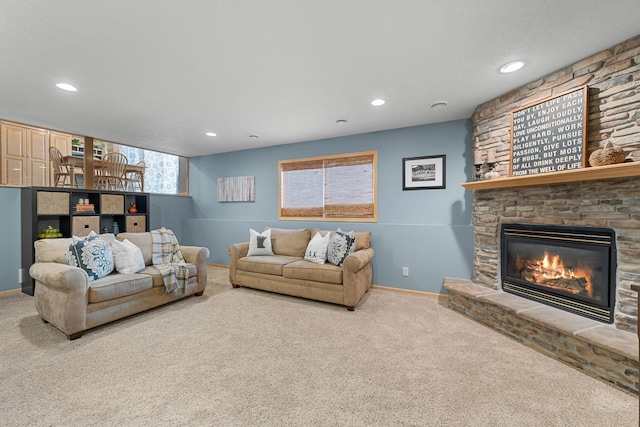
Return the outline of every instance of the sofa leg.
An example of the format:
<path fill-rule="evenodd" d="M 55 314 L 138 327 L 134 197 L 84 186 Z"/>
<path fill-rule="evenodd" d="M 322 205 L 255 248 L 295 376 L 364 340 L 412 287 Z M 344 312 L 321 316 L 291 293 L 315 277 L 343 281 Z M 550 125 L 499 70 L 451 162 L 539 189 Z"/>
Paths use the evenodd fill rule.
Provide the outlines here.
<path fill-rule="evenodd" d="M 198 297 L 202 296 L 204 292 L 205 291 L 201 291 L 194 294 L 194 295 Z"/>
<path fill-rule="evenodd" d="M 239 288 L 240 286 L 236 284 L 232 284 L 232 287 L 235 288 Z"/>
<path fill-rule="evenodd" d="M 355 306 L 346 306 L 347 310 L 350 311 L 355 311 Z"/>
<path fill-rule="evenodd" d="M 72 341 L 73 340 L 80 338 L 83 334 L 83 331 L 82 331 L 67 335 L 68 340 Z"/>

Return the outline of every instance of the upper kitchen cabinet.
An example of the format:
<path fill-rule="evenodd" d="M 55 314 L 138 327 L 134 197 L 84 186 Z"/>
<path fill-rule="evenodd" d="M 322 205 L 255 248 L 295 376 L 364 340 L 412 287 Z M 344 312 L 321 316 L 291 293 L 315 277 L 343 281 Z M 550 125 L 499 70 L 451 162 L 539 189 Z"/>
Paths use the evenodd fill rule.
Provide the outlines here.
<path fill-rule="evenodd" d="M 48 186 L 50 181 L 49 170 L 49 157 L 48 152 L 50 137 L 50 131 L 15 123 L 1 121 L 0 126 L 0 183 L 4 185 L 19 186 Z"/>

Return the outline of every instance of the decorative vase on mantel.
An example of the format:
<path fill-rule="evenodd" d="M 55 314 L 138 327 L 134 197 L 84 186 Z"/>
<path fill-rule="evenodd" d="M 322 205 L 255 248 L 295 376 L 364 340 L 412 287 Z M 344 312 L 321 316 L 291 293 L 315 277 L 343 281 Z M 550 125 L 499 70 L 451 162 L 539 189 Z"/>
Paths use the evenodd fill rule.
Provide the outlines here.
<path fill-rule="evenodd" d="M 137 208 L 135 203 L 131 203 L 130 207 L 129 207 L 128 211 L 130 214 L 134 214 L 137 213 Z"/>

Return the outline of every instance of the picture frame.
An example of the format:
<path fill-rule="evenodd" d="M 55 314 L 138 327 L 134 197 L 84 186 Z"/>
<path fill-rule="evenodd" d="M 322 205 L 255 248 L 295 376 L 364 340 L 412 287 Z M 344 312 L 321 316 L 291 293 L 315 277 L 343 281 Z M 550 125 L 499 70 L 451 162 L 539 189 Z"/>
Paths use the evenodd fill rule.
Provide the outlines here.
<path fill-rule="evenodd" d="M 436 155 L 432 156 L 425 156 L 419 157 L 403 158 L 403 190 L 441 189 L 446 189 L 446 155 Z"/>
<path fill-rule="evenodd" d="M 217 178 L 217 202 L 255 202 L 255 176 L 238 176 L 236 177 L 229 177 Z"/>

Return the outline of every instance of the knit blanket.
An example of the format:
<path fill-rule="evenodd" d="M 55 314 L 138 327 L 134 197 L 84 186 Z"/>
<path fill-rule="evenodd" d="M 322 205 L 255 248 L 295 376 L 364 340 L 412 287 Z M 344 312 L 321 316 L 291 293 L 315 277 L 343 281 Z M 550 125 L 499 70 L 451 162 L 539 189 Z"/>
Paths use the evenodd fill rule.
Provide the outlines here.
<path fill-rule="evenodd" d="M 184 293 L 189 274 L 185 261 L 179 247 L 177 239 L 172 231 L 162 227 L 163 228 L 151 231 L 152 241 L 152 263 L 161 273 L 166 292 L 173 295 L 180 295 Z"/>

